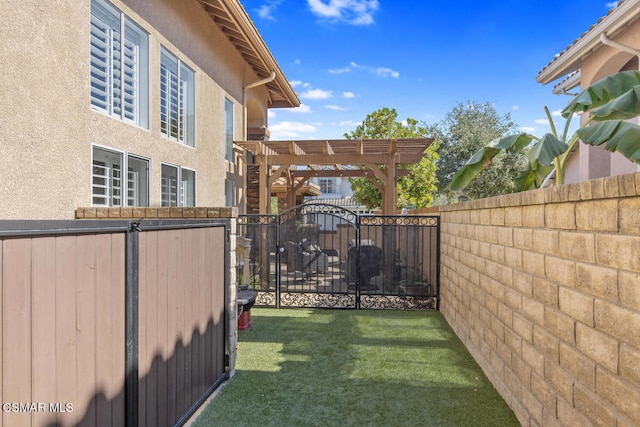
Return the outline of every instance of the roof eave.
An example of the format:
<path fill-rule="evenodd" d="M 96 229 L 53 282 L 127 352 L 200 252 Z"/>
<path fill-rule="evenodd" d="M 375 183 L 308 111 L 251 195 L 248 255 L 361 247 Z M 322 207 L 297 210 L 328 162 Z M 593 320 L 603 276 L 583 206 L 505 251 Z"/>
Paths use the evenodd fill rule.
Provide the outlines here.
<path fill-rule="evenodd" d="M 301 105 L 300 100 L 278 64 L 246 11 L 238 0 L 231 1 L 227 0 L 198 0 L 216 23 L 225 33 L 225 26 L 229 26 L 235 34 L 247 39 L 234 42 L 232 34 L 226 33 L 230 40 L 247 63 L 254 71 L 259 79 L 267 78 L 271 72 L 275 72 L 275 79 L 266 85 L 269 92 L 269 108 L 293 108 Z M 219 12 L 230 16 L 230 21 L 220 20 Z"/>
<path fill-rule="evenodd" d="M 635 19 L 640 9 L 640 1 L 634 0 L 627 0 L 622 3 L 607 16 L 594 26 L 581 38 L 563 52 L 553 61 L 548 66 L 541 70 L 536 78 L 537 82 L 545 85 L 581 68 L 581 60 L 602 45 L 600 38 L 600 34 L 604 33 L 611 37 L 622 28 Z"/>

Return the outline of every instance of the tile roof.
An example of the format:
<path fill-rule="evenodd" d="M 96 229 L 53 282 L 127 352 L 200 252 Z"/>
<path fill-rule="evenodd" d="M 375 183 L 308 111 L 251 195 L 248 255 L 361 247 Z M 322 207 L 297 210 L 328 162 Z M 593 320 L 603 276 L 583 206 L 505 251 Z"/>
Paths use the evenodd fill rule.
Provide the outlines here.
<path fill-rule="evenodd" d="M 620 0 L 617 6 L 609 10 L 607 14 L 598 19 L 598 21 L 592 25 L 569 45 L 559 54 L 557 55 L 538 73 L 537 80 L 545 85 L 548 81 L 544 81 L 543 74 L 548 74 L 550 67 L 555 66 L 573 49 L 577 49 L 579 44 L 592 35 L 596 37 L 599 35 L 595 32 L 599 29 L 606 30 L 608 29 L 602 26 L 612 15 L 617 14 L 616 20 L 620 20 L 621 15 L 623 20 L 630 22 L 634 17 L 622 15 L 618 12 L 622 12 L 623 8 L 631 10 L 640 0 Z M 581 67 L 577 63 L 572 67 L 567 67 L 564 74 L 575 71 Z M 559 74 L 556 78 L 561 77 Z"/>

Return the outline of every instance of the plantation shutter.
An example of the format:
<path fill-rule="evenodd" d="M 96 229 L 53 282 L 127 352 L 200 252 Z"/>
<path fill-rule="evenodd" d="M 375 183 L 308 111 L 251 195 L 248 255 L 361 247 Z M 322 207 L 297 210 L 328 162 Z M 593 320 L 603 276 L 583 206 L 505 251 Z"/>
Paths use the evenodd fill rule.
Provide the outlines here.
<path fill-rule="evenodd" d="M 161 86 L 160 90 L 161 98 L 161 129 L 164 134 L 170 138 L 181 142 L 179 128 L 180 114 L 179 96 L 180 90 L 178 83 L 178 71 L 177 60 L 163 51 L 161 55 Z"/>
<path fill-rule="evenodd" d="M 109 114 L 134 123 L 138 123 L 140 112 L 139 100 L 140 94 L 139 82 L 140 78 L 140 33 L 128 22 L 124 15 L 115 10 L 109 10 L 100 3 L 95 1 L 91 5 L 90 55 L 91 75 L 91 102 L 92 106 Z M 123 30 L 125 35 L 123 40 L 122 34 Z"/>

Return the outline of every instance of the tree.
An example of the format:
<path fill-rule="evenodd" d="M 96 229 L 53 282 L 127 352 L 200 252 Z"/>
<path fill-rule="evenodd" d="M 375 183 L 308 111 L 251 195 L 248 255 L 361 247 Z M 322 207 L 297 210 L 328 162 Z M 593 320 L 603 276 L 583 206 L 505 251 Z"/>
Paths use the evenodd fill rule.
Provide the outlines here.
<path fill-rule="evenodd" d="M 469 101 L 464 103 L 460 102 L 451 109 L 442 121 L 428 127 L 428 132 L 440 141 L 439 158 L 437 163 L 438 193 L 448 202 L 452 201 L 456 194 L 447 188 L 456 171 L 460 170 L 470 156 L 480 148 L 488 141 L 505 135 L 516 130 L 518 125 L 512 120 L 510 113 L 500 116 L 492 104 Z M 523 166 L 525 161 L 523 153 L 504 153 L 492 160 L 492 167 L 488 169 L 472 184 L 465 189 L 465 195 L 470 198 L 480 198 L 513 192 L 513 181 Z"/>
<path fill-rule="evenodd" d="M 527 148 L 527 165 L 514 182 L 515 192 L 538 188 L 548 174 L 555 170 L 556 174 L 556 185 L 563 185 L 566 162 L 578 141 L 595 146 L 603 146 L 607 150 L 612 152 L 617 151 L 630 160 L 640 164 L 640 126 L 627 120 L 640 116 L 640 72 L 633 70 L 620 72 L 606 77 L 596 82 L 577 95 L 561 113 L 566 121 L 563 134 L 558 133 L 547 107 L 544 108 L 552 130 L 541 138 L 525 133 L 517 134 L 494 139 L 475 153 L 454 176 L 449 186 L 452 191 L 460 190 L 470 185 L 495 158 L 503 153 L 518 153 Z M 576 112 L 589 114 L 588 118 L 569 139 L 568 134 L 571 120 Z"/>
<path fill-rule="evenodd" d="M 436 161 L 438 157 L 437 150 L 438 144 L 434 142 L 425 152 L 423 159 L 415 165 L 406 165 L 412 171 L 406 176 L 398 178 L 397 183 L 398 193 L 397 208 L 413 207 L 418 208 L 429 206 L 433 199 L 433 195 L 437 189 L 436 172 Z M 423 138 L 428 136 L 427 129 L 416 120 L 409 117 L 404 123 L 397 120 L 397 110 L 385 107 L 367 115 L 363 123 L 350 133 L 344 134 L 346 139 L 381 139 L 404 138 Z M 382 200 L 382 195 L 376 186 L 367 178 L 350 178 L 355 200 L 371 209 L 380 208 Z"/>

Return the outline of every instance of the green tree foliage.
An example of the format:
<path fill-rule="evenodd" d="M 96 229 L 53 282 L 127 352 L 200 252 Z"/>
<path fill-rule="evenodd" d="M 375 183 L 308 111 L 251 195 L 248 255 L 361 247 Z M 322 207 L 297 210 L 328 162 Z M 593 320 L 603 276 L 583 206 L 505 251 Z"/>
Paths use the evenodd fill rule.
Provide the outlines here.
<path fill-rule="evenodd" d="M 483 170 L 492 163 L 493 159 L 505 153 L 519 153 L 526 150 L 527 164 L 514 182 L 514 191 L 522 191 L 539 188 L 548 174 L 555 170 L 556 185 L 563 185 L 566 163 L 577 144 L 581 141 L 585 144 L 602 147 L 611 152 L 618 152 L 630 160 L 640 164 L 640 126 L 628 120 L 640 117 L 640 71 L 628 70 L 609 75 L 596 82 L 577 95 L 561 113 L 566 122 L 562 134 L 558 133 L 555 124 L 547 107 L 544 108 L 552 131 L 540 138 L 526 133 L 517 134 L 494 139 L 475 153 L 453 177 L 448 187 L 453 191 L 460 191 L 473 184 Z M 589 115 L 571 137 L 568 136 L 571 120 L 576 112 Z"/>
<path fill-rule="evenodd" d="M 436 165 L 438 144 L 434 142 L 426 151 L 422 161 L 414 165 L 406 165 L 411 171 L 408 176 L 398 178 L 397 183 L 398 193 L 397 208 L 413 207 L 418 208 L 429 206 L 432 202 L 433 196 L 437 189 L 436 172 Z M 404 123 L 397 120 L 398 115 L 396 110 L 385 107 L 367 115 L 363 123 L 350 133 L 343 135 L 348 139 L 382 139 L 405 138 L 423 138 L 429 136 L 426 127 L 410 117 Z M 372 209 L 381 207 L 382 196 L 377 187 L 367 178 L 350 178 L 356 201 Z"/>
<path fill-rule="evenodd" d="M 457 195 L 447 188 L 454 174 L 463 167 L 467 160 L 480 148 L 484 146 L 486 142 L 513 132 L 517 129 L 517 125 L 512 119 L 510 113 L 499 115 L 492 104 L 468 101 L 464 103 L 460 102 L 449 111 L 443 120 L 427 127 L 427 132 L 440 141 L 439 158 L 437 164 L 438 192 L 442 197 L 444 202 L 451 202 Z M 504 152 L 492 159 L 491 167 L 487 169 L 471 184 L 465 190 L 465 194 L 469 199 L 481 198 L 514 192 L 514 181 L 526 161 L 523 153 L 514 153 Z"/>

